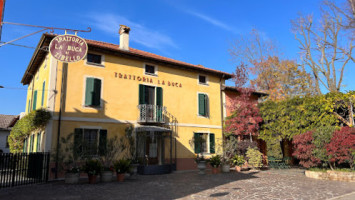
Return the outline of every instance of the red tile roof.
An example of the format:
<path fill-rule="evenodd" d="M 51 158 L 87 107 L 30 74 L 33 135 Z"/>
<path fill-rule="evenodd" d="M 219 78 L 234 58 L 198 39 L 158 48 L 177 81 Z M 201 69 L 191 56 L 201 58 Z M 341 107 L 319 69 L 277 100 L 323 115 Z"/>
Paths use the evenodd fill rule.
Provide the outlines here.
<path fill-rule="evenodd" d="M 95 40 L 85 39 L 89 47 L 98 49 L 103 50 L 109 51 L 112 53 L 129 56 L 142 59 L 147 59 L 159 62 L 162 62 L 173 65 L 176 67 L 186 68 L 201 71 L 218 75 L 223 75 L 226 80 L 232 77 L 232 74 L 217 70 L 211 69 L 212 68 L 207 68 L 201 65 L 196 65 L 173 59 L 165 57 L 159 55 L 144 51 L 132 48 L 129 48 L 129 51 L 123 50 L 119 48 L 119 45 Z M 39 66 L 35 66 L 40 64 L 43 55 L 44 56 L 43 52 L 37 50 L 45 45 L 48 45 L 52 38 L 56 37 L 56 34 L 52 34 L 44 33 L 42 37 L 33 56 L 27 69 L 23 77 L 21 82 L 24 84 L 28 84 L 32 78 L 29 74 L 34 74 Z M 41 56 L 37 56 L 38 53 Z"/>

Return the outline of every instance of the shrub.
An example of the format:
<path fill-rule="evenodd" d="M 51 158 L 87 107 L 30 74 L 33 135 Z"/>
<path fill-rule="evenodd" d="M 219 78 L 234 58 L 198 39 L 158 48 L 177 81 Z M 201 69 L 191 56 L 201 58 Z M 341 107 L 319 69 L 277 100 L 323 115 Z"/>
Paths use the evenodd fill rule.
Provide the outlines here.
<path fill-rule="evenodd" d="M 121 174 L 129 172 L 130 168 L 131 161 L 128 159 L 121 159 L 119 160 L 114 163 L 114 167 L 117 173 Z"/>
<path fill-rule="evenodd" d="M 218 168 L 221 164 L 221 156 L 219 155 L 215 155 L 211 157 L 209 161 L 210 165 L 215 168 Z"/>
<path fill-rule="evenodd" d="M 249 140 L 245 140 L 243 141 L 239 141 L 237 145 L 237 154 L 242 155 L 244 155 L 245 156 L 248 149 L 249 148 L 257 148 L 257 143 L 255 141 L 251 142 Z"/>
<path fill-rule="evenodd" d="M 295 156 L 300 160 L 300 164 L 304 167 L 308 168 L 318 166 L 320 163 L 320 159 L 319 159 L 313 155 L 313 150 L 315 149 L 315 145 L 311 142 L 313 142 L 313 131 L 309 131 L 307 132 L 293 137 L 293 143 L 295 151 L 294 150 L 293 156 Z"/>
<path fill-rule="evenodd" d="M 271 140 L 267 141 L 267 156 L 269 157 L 273 157 L 277 159 L 282 159 L 283 156 L 282 153 L 280 142 L 277 138 L 276 140 Z"/>
<path fill-rule="evenodd" d="M 87 173 L 89 175 L 98 175 L 100 172 L 102 167 L 100 162 L 99 161 L 94 159 L 91 159 L 86 161 L 83 167 L 83 171 Z"/>
<path fill-rule="evenodd" d="M 313 139 L 312 143 L 313 143 L 315 148 L 313 149 L 312 154 L 322 162 L 323 167 L 327 167 L 329 162 L 329 157 L 327 154 L 327 152 L 325 146 L 327 144 L 331 141 L 332 135 L 335 130 L 335 127 L 329 126 L 323 126 L 318 128 L 314 131 L 312 135 Z"/>
<path fill-rule="evenodd" d="M 246 155 L 248 158 L 248 164 L 249 164 L 254 168 L 258 168 L 262 167 L 262 153 L 258 150 L 255 148 L 248 148 Z"/>
<path fill-rule="evenodd" d="M 244 156 L 240 155 L 235 155 L 232 160 L 234 166 L 242 166 L 245 162 Z"/>
<path fill-rule="evenodd" d="M 330 143 L 326 145 L 327 154 L 330 156 L 330 161 L 338 164 L 347 163 L 349 164 L 352 169 L 354 166 L 354 162 L 353 151 L 355 151 L 355 129 L 353 128 L 348 127 L 344 127 L 339 130 L 340 131 L 335 131 L 332 138 L 331 139 Z"/>

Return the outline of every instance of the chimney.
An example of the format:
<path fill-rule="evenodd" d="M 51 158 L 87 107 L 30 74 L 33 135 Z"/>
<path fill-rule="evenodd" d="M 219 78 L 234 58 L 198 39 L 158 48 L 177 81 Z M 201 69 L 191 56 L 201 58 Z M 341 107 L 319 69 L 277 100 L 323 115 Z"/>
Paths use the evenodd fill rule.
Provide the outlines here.
<path fill-rule="evenodd" d="M 119 47 L 121 50 L 125 50 L 129 51 L 129 35 L 130 29 L 129 27 L 124 25 L 120 25 L 119 31 L 120 37 L 120 42 Z"/>

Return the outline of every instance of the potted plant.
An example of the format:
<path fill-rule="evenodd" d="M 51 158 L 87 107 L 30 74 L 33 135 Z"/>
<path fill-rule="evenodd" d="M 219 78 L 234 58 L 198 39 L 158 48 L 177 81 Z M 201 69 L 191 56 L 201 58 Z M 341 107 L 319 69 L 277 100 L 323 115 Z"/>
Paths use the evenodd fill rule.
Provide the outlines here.
<path fill-rule="evenodd" d="M 132 125 L 128 125 L 125 130 L 127 141 L 127 148 L 125 148 L 129 151 L 128 153 L 131 160 L 130 171 L 130 176 L 136 175 L 138 170 L 139 163 L 136 157 L 135 141 L 135 137 L 133 135 L 133 131 L 134 127 Z"/>
<path fill-rule="evenodd" d="M 86 161 L 83 167 L 83 171 L 87 173 L 88 175 L 90 185 L 96 183 L 96 179 L 98 174 L 100 174 L 102 167 L 102 166 L 99 160 L 94 159 L 90 159 Z"/>
<path fill-rule="evenodd" d="M 237 172 L 240 172 L 242 167 L 242 166 L 245 162 L 244 156 L 240 155 L 235 155 L 232 160 L 233 164 L 234 165 Z"/>
<path fill-rule="evenodd" d="M 125 175 L 128 171 L 129 173 L 131 161 L 128 159 L 121 159 L 119 160 L 114 163 L 114 167 L 116 171 L 117 175 L 117 179 L 119 182 L 123 182 L 125 177 Z"/>
<path fill-rule="evenodd" d="M 206 164 L 207 166 L 207 161 L 204 157 L 205 147 L 206 140 L 205 139 L 202 135 L 196 134 L 194 136 L 190 142 L 191 147 L 195 149 L 196 154 L 196 158 L 195 160 L 197 164 L 197 168 L 199 169 L 199 174 L 205 174 Z"/>
<path fill-rule="evenodd" d="M 199 169 L 199 174 L 205 174 L 206 164 L 207 166 L 207 161 L 202 154 L 202 156 L 198 156 L 200 155 L 198 154 L 197 153 L 196 158 L 195 160 L 197 164 L 197 168 Z"/>
<path fill-rule="evenodd" d="M 100 160 L 103 167 L 100 176 L 101 182 L 108 182 L 112 181 L 113 173 L 114 169 L 113 164 L 113 160 L 115 160 L 119 154 L 120 154 L 124 151 L 125 147 L 124 145 L 125 145 L 124 141 L 122 139 L 118 140 L 117 136 L 116 136 L 108 140 L 107 141 L 107 145 L 99 149 L 100 155 L 101 153 Z"/>
<path fill-rule="evenodd" d="M 209 161 L 209 162 L 212 167 L 212 174 L 217 174 L 218 172 L 218 170 L 221 164 L 221 156 L 219 155 L 215 155 L 211 157 Z"/>
<path fill-rule="evenodd" d="M 68 184 L 74 184 L 79 183 L 80 175 L 80 167 L 76 166 L 73 166 L 66 170 L 65 179 L 65 183 Z"/>
<path fill-rule="evenodd" d="M 233 136 L 229 136 L 231 137 L 227 137 L 223 143 L 223 150 L 222 167 L 222 172 L 226 173 L 230 172 L 231 161 L 233 157 L 236 153 L 237 146 L 238 142 L 236 138 Z"/>

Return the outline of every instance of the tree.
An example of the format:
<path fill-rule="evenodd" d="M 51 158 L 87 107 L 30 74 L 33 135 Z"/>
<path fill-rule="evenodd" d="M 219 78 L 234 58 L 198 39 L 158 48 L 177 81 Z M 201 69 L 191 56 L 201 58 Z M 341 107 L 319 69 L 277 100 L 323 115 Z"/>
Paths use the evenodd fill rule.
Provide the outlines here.
<path fill-rule="evenodd" d="M 313 140 L 312 131 L 309 131 L 305 133 L 300 135 L 295 136 L 293 140 L 293 143 L 295 147 L 295 152 L 294 150 L 293 156 L 296 156 L 298 160 L 299 159 L 302 166 L 307 168 L 314 167 L 320 164 L 320 159 L 314 156 L 313 153 L 315 146 L 312 142 Z"/>
<path fill-rule="evenodd" d="M 317 22 L 312 15 L 302 16 L 298 17 L 296 20 L 292 21 L 295 38 L 299 43 L 301 52 L 301 65 L 308 66 L 312 73 L 317 94 L 321 94 L 321 87 L 331 92 L 338 92 L 342 89 L 343 85 L 342 85 L 345 68 L 349 62 L 354 62 L 353 53 L 353 37 L 346 37 L 348 34 L 348 30 L 343 26 L 344 22 L 340 12 L 329 4 L 325 3 L 321 8 L 322 13 L 321 18 L 319 23 L 315 23 Z"/>
<path fill-rule="evenodd" d="M 269 39 L 265 39 L 262 33 L 254 29 L 253 29 L 248 36 L 240 36 L 233 44 L 229 51 L 231 55 L 236 61 L 238 63 L 245 66 L 245 74 L 255 76 L 255 78 L 250 81 L 251 86 L 258 90 L 262 90 L 266 92 L 270 95 L 269 98 L 273 100 L 283 99 L 292 96 L 313 94 L 313 86 L 312 77 L 299 65 L 295 61 L 283 58 L 278 52 L 278 50 L 274 42 Z M 238 71 L 240 67 L 237 66 Z"/>
<path fill-rule="evenodd" d="M 330 161 L 334 163 L 340 164 L 345 163 L 349 163 L 350 167 L 354 169 L 354 160 L 353 153 L 355 150 L 355 129 L 353 128 L 348 127 L 344 127 L 340 130 L 334 132 L 332 139 L 331 139 L 329 144 L 326 145 L 327 153 L 330 157 Z"/>

